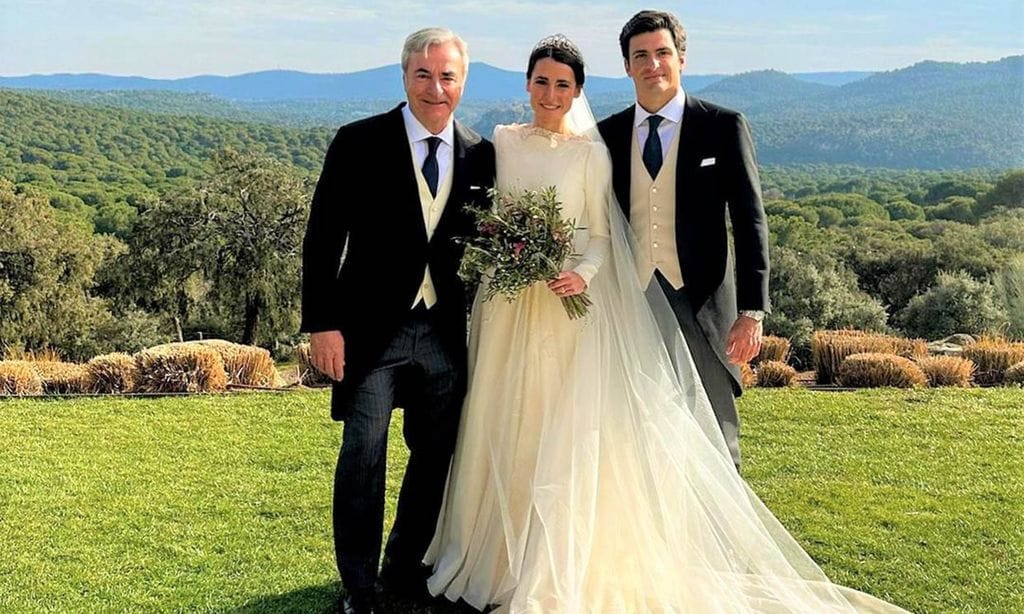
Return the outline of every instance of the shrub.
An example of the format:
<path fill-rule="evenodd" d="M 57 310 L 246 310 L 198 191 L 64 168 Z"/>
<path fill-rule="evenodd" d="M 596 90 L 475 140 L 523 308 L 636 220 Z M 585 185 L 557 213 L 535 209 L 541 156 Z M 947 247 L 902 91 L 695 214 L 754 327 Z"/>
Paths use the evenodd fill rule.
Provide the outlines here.
<path fill-rule="evenodd" d="M 977 334 L 994 331 L 1006 323 L 1006 313 L 996 299 L 995 289 L 989 282 L 976 280 L 965 272 L 959 271 L 954 273 L 940 272 L 934 285 L 922 294 L 912 298 L 899 317 L 903 330 L 910 335 L 936 339 L 960 332 Z"/>
<path fill-rule="evenodd" d="M 794 386 L 796 382 L 796 370 L 784 362 L 775 360 L 765 360 L 758 365 L 756 370 L 757 382 L 757 386 L 762 387 L 785 387 Z"/>
<path fill-rule="evenodd" d="M 42 380 L 29 361 L 0 361 L 0 396 L 17 396 L 40 395 L 43 391 Z"/>
<path fill-rule="evenodd" d="M 970 360 L 976 365 L 975 380 L 979 385 L 997 385 L 1003 383 L 1007 370 L 1017 363 L 1024 360 L 1024 343 L 1010 343 L 1002 339 L 990 337 L 983 337 L 975 343 L 964 348 L 962 353 L 963 357 Z"/>
<path fill-rule="evenodd" d="M 863 353 L 894 353 L 894 345 L 890 337 L 853 330 L 837 330 L 833 331 L 815 331 L 812 343 L 812 355 L 817 384 L 830 384 L 835 383 L 837 373 L 841 364 L 848 356 Z"/>
<path fill-rule="evenodd" d="M 331 385 L 331 380 L 312 365 L 310 354 L 310 343 L 300 343 L 296 348 L 296 358 L 300 366 L 300 381 L 302 385 L 313 387 L 321 387 Z"/>
<path fill-rule="evenodd" d="M 143 350 L 136 355 L 135 360 L 139 375 L 138 388 L 140 392 L 157 393 L 184 393 L 217 392 L 225 390 L 227 385 L 227 376 L 224 366 L 224 361 L 216 350 L 190 343 L 174 343 Z"/>
<path fill-rule="evenodd" d="M 874 353 L 860 353 L 851 355 L 844 359 L 838 370 L 837 379 L 841 386 L 863 388 L 886 387 L 906 388 L 924 386 L 927 382 L 927 378 L 921 369 L 910 359 L 892 354 Z"/>
<path fill-rule="evenodd" d="M 757 378 L 751 366 L 747 363 L 741 363 L 739 367 L 741 379 L 741 385 L 743 389 L 748 389 L 754 387 L 757 382 Z"/>
<path fill-rule="evenodd" d="M 85 392 L 85 382 L 87 374 L 86 368 L 80 364 L 55 361 L 37 361 L 32 364 L 42 381 L 43 389 L 46 394 L 73 394 Z"/>
<path fill-rule="evenodd" d="M 281 380 L 269 351 L 258 347 L 238 344 L 223 340 L 202 340 L 189 343 L 212 349 L 219 353 L 224 363 L 228 385 L 233 385 L 263 387 L 276 387 L 281 385 Z"/>
<path fill-rule="evenodd" d="M 1024 360 L 1007 369 L 1004 375 L 1004 383 L 1009 384 L 1024 385 Z"/>
<path fill-rule="evenodd" d="M 833 257 L 820 253 L 801 254 L 794 250 L 783 247 L 772 247 L 770 285 L 773 310 L 765 319 L 765 330 L 768 334 L 788 338 L 791 343 L 791 362 L 804 369 L 812 364 L 812 338 L 814 330 L 851 328 L 880 331 L 885 329 L 887 317 L 883 304 L 859 290 L 856 275 Z"/>
<path fill-rule="evenodd" d="M 1007 333 L 1013 338 L 1024 339 L 1024 256 L 1018 256 L 1009 262 L 993 276 L 992 282 L 996 292 L 996 298 L 1001 304 L 1006 313 L 1009 326 Z"/>
<path fill-rule="evenodd" d="M 969 387 L 975 367 L 974 363 L 964 358 L 953 356 L 931 356 L 918 359 L 917 363 L 927 378 L 929 387 L 943 387 L 947 386 L 958 387 Z"/>
<path fill-rule="evenodd" d="M 130 355 L 122 353 L 112 353 L 94 357 L 85 364 L 85 375 L 83 383 L 83 391 L 97 393 L 127 393 L 135 390 L 137 375 L 135 361 Z"/>
<path fill-rule="evenodd" d="M 788 360 L 790 349 L 790 342 L 788 339 L 771 335 L 765 335 L 762 340 L 760 351 L 754 362 L 757 364 L 767 361 L 776 361 L 784 363 Z"/>

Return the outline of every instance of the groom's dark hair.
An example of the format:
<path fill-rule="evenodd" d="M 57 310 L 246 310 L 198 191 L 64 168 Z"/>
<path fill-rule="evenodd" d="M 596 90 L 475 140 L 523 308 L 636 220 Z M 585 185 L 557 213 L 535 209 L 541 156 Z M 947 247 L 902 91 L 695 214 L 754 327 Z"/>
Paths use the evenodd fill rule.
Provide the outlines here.
<path fill-rule="evenodd" d="M 572 69 L 577 86 L 583 87 L 585 79 L 585 67 L 582 52 L 572 41 L 562 34 L 556 34 L 540 40 L 532 51 L 528 61 L 527 80 L 531 78 L 536 64 L 540 59 L 548 58 L 568 66 Z"/>
<path fill-rule="evenodd" d="M 685 56 L 686 46 L 686 32 L 679 20 L 673 15 L 667 12 L 650 10 L 643 10 L 634 15 L 624 26 L 619 37 L 620 46 L 623 58 L 628 61 L 629 45 L 630 40 L 635 36 L 664 29 L 668 30 L 672 37 L 680 57 Z"/>

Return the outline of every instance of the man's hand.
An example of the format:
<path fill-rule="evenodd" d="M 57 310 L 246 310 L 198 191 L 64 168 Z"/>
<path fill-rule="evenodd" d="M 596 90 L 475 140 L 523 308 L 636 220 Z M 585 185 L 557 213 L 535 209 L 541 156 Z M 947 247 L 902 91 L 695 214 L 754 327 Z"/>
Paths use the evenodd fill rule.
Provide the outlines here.
<path fill-rule="evenodd" d="M 727 342 L 726 355 L 733 364 L 739 364 L 748 362 L 757 356 L 761 347 L 763 327 L 761 322 L 745 316 L 739 316 L 730 330 Z"/>
<path fill-rule="evenodd" d="M 310 355 L 313 366 L 318 370 L 333 380 L 340 382 L 344 376 L 344 339 L 340 331 L 330 331 L 318 332 L 310 334 Z"/>

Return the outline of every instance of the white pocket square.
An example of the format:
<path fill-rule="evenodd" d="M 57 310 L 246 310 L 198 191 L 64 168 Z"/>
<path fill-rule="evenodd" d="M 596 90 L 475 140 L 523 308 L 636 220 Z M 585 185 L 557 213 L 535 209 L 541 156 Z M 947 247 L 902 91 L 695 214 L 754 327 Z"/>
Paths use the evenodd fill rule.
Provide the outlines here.
<path fill-rule="evenodd" d="M 716 158 L 714 157 L 708 157 L 710 158 L 705 158 L 701 160 L 700 167 L 713 166 L 716 162 Z"/>

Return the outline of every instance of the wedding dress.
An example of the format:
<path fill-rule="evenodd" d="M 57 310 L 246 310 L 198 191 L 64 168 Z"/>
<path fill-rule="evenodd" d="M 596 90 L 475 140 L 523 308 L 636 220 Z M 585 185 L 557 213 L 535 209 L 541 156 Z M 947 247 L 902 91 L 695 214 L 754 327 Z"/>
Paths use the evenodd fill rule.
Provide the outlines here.
<path fill-rule="evenodd" d="M 471 319 L 469 383 L 457 445 L 437 531 L 424 560 L 435 568 L 427 587 L 453 601 L 461 598 L 478 609 L 497 603 L 500 611 L 517 613 L 768 612 L 903 612 L 897 607 L 830 582 L 737 474 L 668 303 L 656 285 L 641 289 L 630 247 L 631 234 L 611 193 L 611 165 L 604 144 L 586 135 L 564 136 L 523 124 L 496 128 L 497 184 L 501 190 L 557 188 L 564 218 L 576 220 L 578 258 L 566 265 L 589 280 L 588 293 L 594 303 L 585 319 L 569 320 L 558 298 L 541 282 L 510 303 L 499 296 L 483 303 L 478 292 Z"/>

